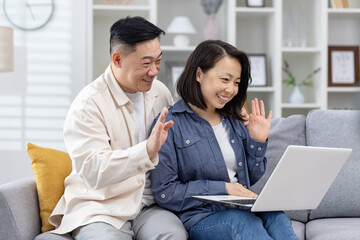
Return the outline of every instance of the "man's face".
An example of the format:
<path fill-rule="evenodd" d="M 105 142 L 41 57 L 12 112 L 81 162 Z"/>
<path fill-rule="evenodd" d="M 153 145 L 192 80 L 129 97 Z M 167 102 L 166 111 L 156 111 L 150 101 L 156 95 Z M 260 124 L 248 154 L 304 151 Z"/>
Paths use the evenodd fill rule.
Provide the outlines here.
<path fill-rule="evenodd" d="M 136 51 L 131 53 L 124 57 L 121 63 L 121 76 L 116 76 L 116 78 L 123 90 L 128 93 L 143 92 L 149 91 L 152 85 L 154 79 L 157 75 L 159 73 L 162 54 L 160 47 L 160 43 L 158 38 L 141 42 L 136 44 Z"/>

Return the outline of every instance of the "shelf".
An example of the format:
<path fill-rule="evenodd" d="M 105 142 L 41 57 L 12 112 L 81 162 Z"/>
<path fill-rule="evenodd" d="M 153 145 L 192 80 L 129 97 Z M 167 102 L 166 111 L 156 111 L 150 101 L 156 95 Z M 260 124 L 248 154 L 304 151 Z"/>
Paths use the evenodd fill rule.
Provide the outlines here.
<path fill-rule="evenodd" d="M 318 104 L 308 103 L 300 104 L 296 104 L 285 103 L 281 104 L 281 106 L 284 110 L 285 109 L 314 109 L 322 107 Z"/>
<path fill-rule="evenodd" d="M 359 92 L 360 94 L 360 87 L 328 87 L 327 90 L 329 92 L 335 93 L 350 92 Z"/>
<path fill-rule="evenodd" d="M 268 92 L 270 93 L 275 91 L 275 88 L 273 87 L 250 87 L 252 86 L 248 87 L 248 92 Z"/>
<path fill-rule="evenodd" d="M 165 46 L 161 46 L 161 50 L 163 51 L 182 52 L 190 52 L 192 51 L 197 47 L 193 46 L 183 47 L 179 47 L 166 45 Z"/>
<path fill-rule="evenodd" d="M 282 52 L 286 54 L 287 53 L 305 53 L 303 54 L 311 53 L 309 54 L 316 53 L 320 53 L 321 51 L 321 49 L 316 47 L 283 47 L 282 50 Z"/>
<path fill-rule="evenodd" d="M 146 13 L 150 11 L 150 7 L 149 6 L 131 5 L 122 6 L 110 5 L 94 5 L 93 8 L 94 16 L 104 18 L 110 17 L 115 18 L 119 18 L 119 13 L 121 12 L 122 14 L 131 15 L 144 15 L 144 13 Z"/>
<path fill-rule="evenodd" d="M 139 10 L 148 11 L 150 10 L 150 6 L 146 5 L 93 5 L 93 10 L 98 11 L 96 10 L 114 11 L 124 11 L 128 10 L 130 11 L 134 10 L 138 11 Z"/>
<path fill-rule="evenodd" d="M 330 18 L 350 18 L 360 19 L 360 10 L 359 8 L 355 9 L 354 8 L 350 9 L 350 8 L 348 9 L 329 9 L 328 12 Z"/>
<path fill-rule="evenodd" d="M 328 9 L 328 13 L 331 14 L 335 14 L 333 15 L 338 14 L 360 14 L 360 8 L 348 8 L 346 9 Z"/>
<path fill-rule="evenodd" d="M 236 13 L 240 13 L 246 15 L 267 16 L 272 14 L 275 13 L 275 9 L 271 7 L 258 8 L 242 7 L 236 7 L 235 10 Z"/>

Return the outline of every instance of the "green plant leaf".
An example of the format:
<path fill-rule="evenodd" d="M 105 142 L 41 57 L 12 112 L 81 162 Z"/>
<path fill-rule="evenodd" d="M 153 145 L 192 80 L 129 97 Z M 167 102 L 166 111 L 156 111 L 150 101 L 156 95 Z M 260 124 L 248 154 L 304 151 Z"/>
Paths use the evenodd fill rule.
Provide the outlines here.
<path fill-rule="evenodd" d="M 283 79 L 282 82 L 288 86 L 297 86 L 295 85 L 302 86 L 312 86 L 313 84 L 312 77 L 320 71 L 320 67 L 314 70 L 301 81 L 300 84 L 296 84 L 296 79 L 292 73 L 290 69 L 290 67 L 289 63 L 285 60 L 284 61 L 284 65 L 282 69 L 285 74 L 287 75 L 288 79 Z M 359 76 L 360 78 L 360 75 Z"/>

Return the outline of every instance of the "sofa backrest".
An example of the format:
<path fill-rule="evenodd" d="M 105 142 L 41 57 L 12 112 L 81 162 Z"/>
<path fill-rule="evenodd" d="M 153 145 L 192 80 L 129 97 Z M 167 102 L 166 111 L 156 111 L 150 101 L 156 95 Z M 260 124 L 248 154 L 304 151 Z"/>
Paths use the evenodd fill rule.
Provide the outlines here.
<path fill-rule="evenodd" d="M 352 153 L 317 209 L 310 211 L 309 220 L 330 217 L 360 217 L 360 130 L 360 111 L 350 110 L 314 110 L 308 114 L 306 121 L 306 135 L 307 145 L 312 146 L 334 147 L 353 148 Z"/>
<path fill-rule="evenodd" d="M 25 240 L 34 239 L 40 232 L 41 223 L 40 221 L 38 200 L 35 179 L 26 178 L 7 183 L 0 186 L 0 239 L 12 240 L 15 239 L 21 239 Z"/>
<path fill-rule="evenodd" d="M 271 124 L 271 128 L 268 140 L 268 146 L 266 154 L 267 162 L 267 168 L 265 173 L 263 177 L 253 186 L 252 185 L 252 190 L 257 193 L 260 193 L 266 182 L 286 149 L 288 145 L 306 145 L 305 128 L 305 124 L 306 120 L 304 115 L 293 115 L 286 118 L 278 118 L 272 119 Z M 287 213 L 291 219 L 306 222 L 308 217 L 308 211 L 287 211 Z"/>

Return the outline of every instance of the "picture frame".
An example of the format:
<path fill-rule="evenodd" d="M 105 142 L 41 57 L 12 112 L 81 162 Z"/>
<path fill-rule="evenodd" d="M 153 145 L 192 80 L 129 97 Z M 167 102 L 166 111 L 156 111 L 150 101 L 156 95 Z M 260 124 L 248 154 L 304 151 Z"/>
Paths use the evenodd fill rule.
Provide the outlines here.
<path fill-rule="evenodd" d="M 251 75 L 252 81 L 249 86 L 252 87 L 256 87 L 267 86 L 267 62 L 266 55 L 264 54 L 248 54 L 251 70 Z"/>
<path fill-rule="evenodd" d="M 176 84 L 179 77 L 183 71 L 185 67 L 186 63 L 185 61 L 166 61 L 165 64 L 165 78 L 166 76 L 165 84 L 169 89 L 174 97 L 174 98 L 178 97 L 176 89 Z"/>
<path fill-rule="evenodd" d="M 265 5 L 265 0 L 246 0 L 246 6 L 249 7 L 264 7 Z"/>
<path fill-rule="evenodd" d="M 359 46 L 328 46 L 328 86 L 359 86 L 360 81 L 359 76 Z"/>

